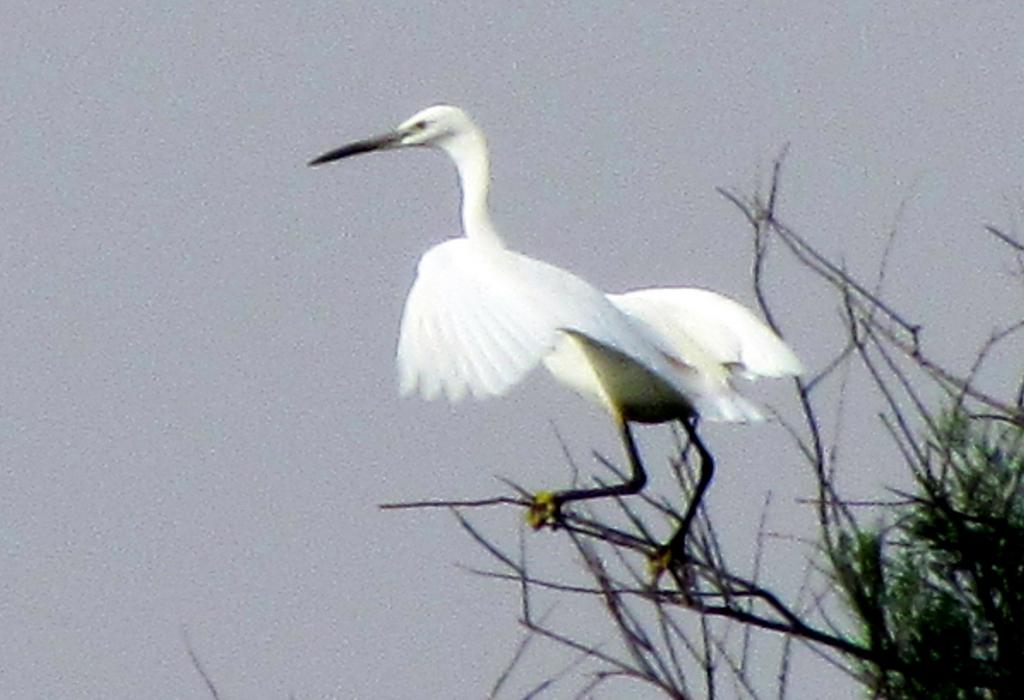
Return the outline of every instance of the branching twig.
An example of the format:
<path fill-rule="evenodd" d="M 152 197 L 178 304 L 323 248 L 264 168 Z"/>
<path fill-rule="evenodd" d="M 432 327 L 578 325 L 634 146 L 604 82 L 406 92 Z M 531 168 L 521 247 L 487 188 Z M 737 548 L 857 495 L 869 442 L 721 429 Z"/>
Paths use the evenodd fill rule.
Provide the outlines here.
<path fill-rule="evenodd" d="M 853 676 L 869 666 L 887 672 L 908 672 L 883 609 L 868 594 L 861 570 L 849 560 L 849 541 L 872 536 L 856 522 L 864 507 L 892 514 L 915 503 L 917 497 L 893 491 L 897 498 L 846 499 L 838 491 L 838 465 L 858 455 L 839 439 L 844 432 L 848 383 L 866 375 L 883 405 L 882 422 L 912 474 L 926 480 L 944 477 L 932 473 L 932 463 L 949 464 L 948 446 L 935 446 L 926 436 L 936 432 L 936 412 L 929 407 L 924 388 L 941 387 L 959 407 L 973 406 L 973 418 L 1024 424 L 1024 380 L 1011 401 L 980 390 L 973 380 L 992 350 L 1024 328 L 1024 318 L 1015 321 L 985 341 L 967 375 L 952 371 L 923 352 L 922 326 L 903 315 L 883 296 L 905 200 L 888 237 L 874 283 L 864 283 L 780 220 L 778 212 L 785 148 L 774 161 L 766 197 L 744 197 L 726 189 L 717 190 L 740 211 L 752 229 L 751 274 L 758 310 L 777 333 L 781 324 L 768 291 L 769 251 L 791 254 L 798 264 L 836 293 L 842 326 L 831 357 L 815 374 L 792 381 L 800 417 L 775 416 L 814 475 L 815 494 L 795 497 L 795 504 L 815 506 L 820 550 L 826 556 L 809 564 L 795 604 L 763 580 L 765 543 L 775 535 L 767 530 L 768 498 L 758 528 L 755 558 L 749 579 L 736 573 L 702 504 L 697 512 L 684 555 L 668 561 L 661 583 L 644 569 L 663 549 L 654 534 L 682 519 L 677 506 L 694 485 L 692 447 L 676 432 L 678 456 L 668 460 L 675 477 L 672 496 L 649 493 L 616 499 L 612 518 L 580 505 L 563 513 L 555 532 L 571 541 L 587 581 L 580 583 L 567 578 L 534 576 L 528 569 L 523 537 L 515 556 L 474 528 L 465 511 L 496 506 L 529 507 L 532 494 L 511 482 L 504 482 L 518 495 L 468 500 L 430 500 L 382 505 L 386 509 L 450 508 L 466 532 L 499 564 L 494 571 L 469 569 L 485 577 L 517 584 L 522 598 L 521 623 L 527 631 L 491 691 L 497 696 L 530 647 L 543 640 L 570 651 L 573 661 L 529 691 L 531 697 L 547 691 L 571 670 L 588 676 L 578 698 L 614 678 L 646 683 L 672 698 L 690 697 L 687 682 L 700 678 L 707 698 L 729 689 L 757 697 L 751 661 L 758 631 L 782 634 L 776 682 L 777 697 L 785 697 L 795 641 Z M 537 619 L 532 610 L 534 597 L 591 605 L 599 602 L 616 641 L 598 645 L 596 634 L 580 639 L 556 629 L 551 613 Z M 834 603 L 839 592 L 877 626 L 863 641 L 843 631 Z M 802 533 L 784 533 L 776 539 L 789 547 L 805 547 L 810 538 Z M 986 230 L 1021 255 L 1024 244 L 990 225 Z M 560 435 L 556 433 L 575 485 L 580 473 Z M 595 460 L 621 481 L 621 470 L 596 452 Z M 877 546 L 899 546 L 883 530 Z M 821 407 L 827 391 L 834 400 L 827 415 Z M 784 245 L 772 248 L 775 237 Z"/>

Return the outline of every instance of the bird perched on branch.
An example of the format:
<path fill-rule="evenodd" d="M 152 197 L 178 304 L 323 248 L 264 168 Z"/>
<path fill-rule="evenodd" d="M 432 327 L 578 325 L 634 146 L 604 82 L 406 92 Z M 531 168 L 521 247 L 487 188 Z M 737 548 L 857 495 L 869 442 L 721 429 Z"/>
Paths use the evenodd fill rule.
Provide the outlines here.
<path fill-rule="evenodd" d="M 668 549 L 678 550 L 712 474 L 714 462 L 695 431 L 697 419 L 738 422 L 761 419 L 760 410 L 732 388 L 732 377 L 781 377 L 799 374 L 802 366 L 788 346 L 747 308 L 714 292 L 692 288 L 657 288 L 607 295 L 569 271 L 510 250 L 496 230 L 488 210 L 489 156 L 484 134 L 460 108 L 441 104 L 422 110 L 388 133 L 345 145 L 311 160 L 313 167 L 357 154 L 419 146 L 445 151 L 457 168 L 462 194 L 461 220 L 464 236 L 435 245 L 423 255 L 403 312 L 397 355 L 402 394 L 417 391 L 428 400 L 443 395 L 455 402 L 469 393 L 478 398 L 501 395 L 542 362 L 557 380 L 606 408 L 618 427 L 630 465 L 630 477 L 623 483 L 595 488 L 537 492 L 527 518 L 534 527 L 558 523 L 561 506 L 572 501 L 638 493 L 647 481 L 629 424 L 680 421 L 701 456 L 701 475 L 679 529 Z"/>

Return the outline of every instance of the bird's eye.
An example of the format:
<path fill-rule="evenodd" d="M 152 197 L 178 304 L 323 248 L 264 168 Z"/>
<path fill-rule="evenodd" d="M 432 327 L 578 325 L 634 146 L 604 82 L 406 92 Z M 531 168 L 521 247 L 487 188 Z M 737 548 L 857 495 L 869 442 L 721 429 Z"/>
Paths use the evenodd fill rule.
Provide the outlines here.
<path fill-rule="evenodd" d="M 427 121 L 425 120 L 419 120 L 421 121 L 417 121 L 414 125 L 414 128 L 418 130 L 424 130 L 427 126 Z"/>

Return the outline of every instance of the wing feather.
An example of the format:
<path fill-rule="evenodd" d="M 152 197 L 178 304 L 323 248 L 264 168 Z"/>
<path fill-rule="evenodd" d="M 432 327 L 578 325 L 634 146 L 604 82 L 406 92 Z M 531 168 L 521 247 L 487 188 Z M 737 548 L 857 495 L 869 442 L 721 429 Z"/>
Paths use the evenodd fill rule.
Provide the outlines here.
<path fill-rule="evenodd" d="M 468 392 L 478 397 L 502 394 L 529 372 L 553 346 L 558 326 L 556 315 L 549 316 L 534 309 L 505 265 L 511 253 L 497 249 L 493 253 L 466 239 L 453 239 L 434 247 L 423 256 L 403 313 L 397 357 L 403 394 L 418 389 L 425 398 L 434 398 L 442 392 L 452 400 L 458 400 Z"/>
<path fill-rule="evenodd" d="M 781 377 L 798 375 L 803 371 L 802 364 L 789 346 L 750 310 L 728 297 L 700 288 L 655 288 L 634 291 L 619 295 L 609 295 L 609 299 L 619 308 L 628 314 L 639 318 L 665 334 L 685 360 L 694 347 L 710 356 L 721 365 L 738 368 L 749 377 Z"/>
<path fill-rule="evenodd" d="M 500 394 L 509 383 L 509 373 L 503 365 L 502 349 L 493 319 L 474 304 L 461 303 L 449 307 L 448 321 L 454 337 L 458 339 L 457 354 L 464 360 L 466 369 L 464 376 L 469 389 L 477 397 Z"/>
<path fill-rule="evenodd" d="M 641 291 L 609 298 L 581 279 L 564 270 L 496 246 L 461 237 L 436 245 L 423 256 L 403 313 L 397 357 L 402 393 L 418 390 L 427 399 L 443 394 L 455 401 L 470 393 L 479 398 L 505 393 L 553 351 L 566 331 L 594 340 L 596 347 L 608 349 L 608 357 L 638 363 L 652 381 L 664 381 L 667 391 L 675 392 L 700 409 L 703 405 L 726 402 L 732 395 L 720 366 L 738 356 L 747 362 L 746 336 L 756 337 L 756 331 L 730 330 L 732 323 L 711 342 L 712 348 L 691 350 L 689 356 L 700 356 L 702 366 L 711 372 L 680 371 L 679 362 L 687 363 L 688 354 L 675 342 L 694 329 L 685 320 L 666 329 L 660 325 L 662 316 L 677 311 L 672 305 L 687 307 L 688 299 L 648 300 Z M 730 419 L 731 412 L 711 406 L 704 413 Z M 761 366 L 754 358 L 747 363 L 753 372 Z"/>

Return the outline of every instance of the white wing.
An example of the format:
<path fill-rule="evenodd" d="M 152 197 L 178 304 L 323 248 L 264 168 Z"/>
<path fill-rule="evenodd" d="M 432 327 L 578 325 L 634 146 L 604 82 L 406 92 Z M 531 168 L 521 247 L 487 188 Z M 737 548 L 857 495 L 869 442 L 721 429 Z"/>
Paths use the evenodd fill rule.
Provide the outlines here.
<path fill-rule="evenodd" d="M 523 377 L 554 349 L 562 330 L 574 330 L 632 359 L 674 386 L 677 382 L 659 341 L 632 324 L 601 292 L 565 270 L 490 244 L 459 237 L 430 248 L 420 261 L 417 278 L 407 300 L 401 325 L 397 359 L 402 393 L 418 390 L 428 400 L 442 393 L 456 401 L 469 392 L 479 397 L 501 394 Z"/>
<path fill-rule="evenodd" d="M 608 295 L 609 299 L 620 309 L 631 316 L 641 319 L 665 335 L 686 362 L 688 354 L 695 351 L 710 356 L 721 365 L 736 368 L 749 377 L 779 377 L 799 375 L 803 370 L 800 361 L 789 347 L 772 330 L 747 308 L 729 298 L 707 290 L 695 288 L 655 288 L 634 291 L 619 295 Z"/>
<path fill-rule="evenodd" d="M 442 392 L 451 400 L 459 400 L 469 391 L 478 396 L 500 395 L 521 378 L 536 364 L 552 342 L 553 330 L 525 307 L 522 300 L 499 285 L 491 285 L 485 259 L 477 259 L 475 247 L 466 239 L 452 239 L 429 250 L 420 261 L 417 278 L 407 299 L 402 319 L 397 357 L 402 394 L 418 389 L 425 398 L 434 399 Z"/>

